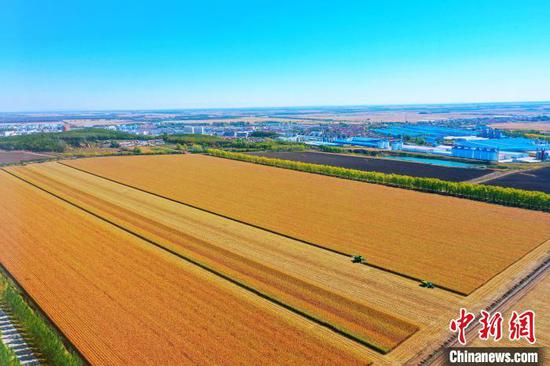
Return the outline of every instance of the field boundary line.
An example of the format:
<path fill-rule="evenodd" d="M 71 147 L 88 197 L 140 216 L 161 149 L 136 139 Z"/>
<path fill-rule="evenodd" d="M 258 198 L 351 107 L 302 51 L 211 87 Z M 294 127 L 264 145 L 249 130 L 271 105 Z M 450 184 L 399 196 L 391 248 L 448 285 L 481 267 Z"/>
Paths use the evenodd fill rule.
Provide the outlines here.
<path fill-rule="evenodd" d="M 488 177 L 490 178 L 480 182 L 472 182 L 470 183 L 479 184 L 485 184 L 493 186 L 499 186 L 497 181 L 497 183 L 494 183 L 494 182 L 511 175 L 521 174 L 525 173 L 536 172 L 540 170 L 546 169 L 550 169 L 550 166 L 539 166 L 539 167 L 523 169 L 515 169 L 506 172 L 501 175 L 493 177 Z M 504 186 L 500 186 L 500 187 L 509 188 L 515 188 L 510 186 L 508 187 Z M 485 176 L 481 178 L 485 178 L 487 176 Z M 523 189 L 521 188 L 517 188 L 515 189 Z"/>
<path fill-rule="evenodd" d="M 335 178 L 360 182 L 425 193 L 445 196 L 503 206 L 512 207 L 536 211 L 550 212 L 550 207 L 535 207 L 513 204 L 506 200 L 498 199 L 493 200 L 461 193 L 455 193 L 427 187 L 413 187 L 393 182 L 372 180 L 352 177 L 320 171 L 297 168 L 298 167 L 283 166 L 269 162 L 253 161 L 253 158 L 272 160 L 276 160 L 287 163 L 298 163 L 313 166 L 317 168 L 331 168 L 340 169 L 353 172 L 360 174 L 373 174 L 398 177 L 412 179 L 420 181 L 433 180 L 437 181 L 441 183 L 456 185 L 469 185 L 473 187 L 482 186 L 484 184 L 474 184 L 466 182 L 455 182 L 434 178 L 426 178 L 395 174 L 389 174 L 372 171 L 366 171 L 339 167 L 333 165 L 321 164 L 303 163 L 291 160 L 261 157 L 261 156 L 216 149 L 211 149 L 203 154 L 205 155 L 225 159 L 289 170 L 297 171 L 305 173 L 327 176 Z M 550 195 L 539 191 L 529 191 L 521 189 L 498 186 L 486 185 L 486 187 L 497 189 L 505 189 L 518 191 L 522 194 L 541 194 L 546 196 Z M 232 154 L 239 155 L 244 155 L 240 157 L 229 156 Z"/>
<path fill-rule="evenodd" d="M 498 170 L 480 177 L 471 179 L 472 180 L 465 181 L 465 183 L 480 184 L 484 184 L 493 180 L 495 180 L 504 177 L 508 175 L 514 174 L 523 171 L 521 170 L 499 171 Z"/>
<path fill-rule="evenodd" d="M 244 152 L 244 154 L 269 158 L 276 159 L 291 160 L 289 159 L 279 158 L 262 155 L 263 152 L 267 154 L 272 153 L 308 153 L 328 155 L 339 157 L 352 158 L 368 160 L 381 160 L 395 162 L 405 162 L 397 159 L 388 158 L 388 156 L 369 156 L 359 153 L 341 153 L 329 152 L 318 150 L 290 151 L 273 151 L 265 150 L 263 151 Z M 481 168 L 477 167 L 467 168 L 460 168 L 449 166 L 445 166 L 432 164 L 413 161 L 406 161 L 407 164 L 412 164 L 433 166 L 437 168 L 450 169 L 481 170 L 479 171 L 488 170 L 495 171 L 495 168 Z M 302 162 L 308 164 L 314 164 L 327 165 L 349 169 L 382 173 L 383 174 L 395 174 L 404 175 L 401 173 L 389 173 L 372 170 L 366 170 L 355 168 L 348 168 L 341 166 L 319 163 L 309 163 L 299 160 L 292 160 L 290 161 Z M 469 180 L 463 181 L 450 181 L 453 182 L 461 182 L 466 183 L 471 181 Z M 486 173 L 478 178 L 485 177 L 491 173 Z M 440 178 L 432 177 L 436 179 L 443 179 L 445 178 Z M 445 160 L 449 162 L 454 160 Z M 431 177 L 423 177 L 427 179 Z M 472 178 L 471 180 L 476 179 L 476 178 Z"/>
<path fill-rule="evenodd" d="M 308 150 L 310 151 L 342 156 L 351 156 L 353 157 L 389 160 L 395 161 L 396 159 L 387 158 L 388 156 L 395 157 L 395 156 L 400 157 L 415 156 L 416 158 L 417 155 L 413 153 L 412 154 L 408 153 L 404 155 L 397 154 L 393 155 L 391 153 L 388 155 L 384 155 L 370 156 L 366 154 L 362 153 L 357 153 L 353 152 L 347 153 L 342 153 L 330 152 L 319 150 Z M 463 159 L 459 158 L 455 159 L 450 159 L 446 156 L 437 156 L 441 160 L 455 162 L 462 162 L 467 163 L 474 164 L 478 161 L 472 161 L 468 159 Z M 408 161 L 406 162 L 417 164 L 431 165 L 432 164 L 413 161 Z M 457 167 L 437 165 L 438 167 L 449 168 L 455 168 Z M 484 168 L 474 167 L 470 168 L 465 169 L 473 169 L 484 170 Z M 424 156 L 417 156 L 420 157 L 428 158 L 430 157 Z M 387 154 L 387 151 L 383 152 Z M 483 163 L 477 163 L 481 165 Z M 491 167 L 487 169 L 492 169 Z"/>
<path fill-rule="evenodd" d="M 487 283 L 494 278 L 503 273 L 515 264 L 519 262 L 526 257 L 531 253 L 547 243 L 550 239 L 550 238 L 545 238 L 542 242 L 538 244 L 530 250 L 514 261 L 497 273 L 492 277 L 485 282 L 474 289 L 471 293 L 472 294 L 476 291 L 480 289 Z"/>
<path fill-rule="evenodd" d="M 293 240 L 308 245 L 327 251 L 347 257 L 351 258 L 353 254 L 347 253 L 305 240 L 244 221 L 206 209 L 150 191 L 106 177 L 58 161 L 57 163 L 72 169 L 100 178 L 117 184 L 137 190 L 144 193 L 148 194 L 204 212 L 261 230 Z M 363 265 L 411 280 L 420 283 L 423 279 L 419 278 L 367 262 L 368 263 L 360 263 Z M 468 294 L 434 283 L 437 288 L 463 297 L 468 296 Z"/>
<path fill-rule="evenodd" d="M 0 264 L 0 276 L 4 276 L 8 282 L 8 285 L 12 285 L 20 294 L 23 299 L 28 305 L 33 310 L 44 320 L 44 322 L 56 332 L 59 338 L 68 350 L 74 351 L 81 359 L 85 365 L 91 365 L 90 361 L 83 355 L 80 351 L 65 335 L 57 325 L 39 305 L 36 301 L 17 280 L 7 269 L 1 261 Z"/>
<path fill-rule="evenodd" d="M 528 289 L 536 283 L 534 281 L 542 277 L 550 268 L 550 256 L 546 255 L 544 260 L 536 268 L 519 280 L 508 290 L 504 293 L 495 301 L 491 304 L 485 307 L 486 311 L 491 312 L 505 307 L 508 302 L 516 298 L 516 296 L 521 296 L 523 290 Z M 450 347 L 458 342 L 456 335 L 452 335 L 442 342 L 436 350 L 423 359 L 419 361 L 418 365 L 430 365 L 435 363 L 443 357 L 445 348 Z M 467 334 L 471 334 L 475 330 L 479 328 L 478 323 L 466 330 Z"/>
<path fill-rule="evenodd" d="M 0 319 L 5 318 L 3 327 L 8 328 L 9 335 L 4 335 L 5 329 L 0 332 L 0 343 L 11 350 L 21 365 L 24 362 L 29 363 L 35 366 L 41 366 L 44 362 L 39 361 L 43 358 L 32 340 L 25 331 L 21 329 L 21 324 L 16 320 L 14 315 L 7 304 L 0 300 Z M 17 346 L 13 343 L 20 342 Z"/>
<path fill-rule="evenodd" d="M 325 328 L 381 354 L 385 354 L 390 353 L 391 349 L 387 351 L 380 347 L 370 343 L 351 333 L 341 329 L 333 324 L 309 314 L 261 291 L 257 289 L 220 272 L 192 258 L 179 253 L 160 244 L 142 235 L 124 227 L 72 202 L 67 199 L 49 191 L 11 172 L 3 170 L 8 174 L 36 188 L 102 221 L 107 223 L 152 245 L 163 251 L 164 251 L 198 267 L 227 281 L 262 298 Z M 417 329 L 399 342 L 394 348 L 409 338 L 416 333 Z"/>

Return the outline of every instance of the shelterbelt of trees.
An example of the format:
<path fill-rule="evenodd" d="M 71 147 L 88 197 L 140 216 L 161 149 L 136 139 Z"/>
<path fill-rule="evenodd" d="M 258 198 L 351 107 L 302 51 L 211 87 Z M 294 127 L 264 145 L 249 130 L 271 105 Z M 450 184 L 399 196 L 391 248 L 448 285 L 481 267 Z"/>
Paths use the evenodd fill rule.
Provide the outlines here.
<path fill-rule="evenodd" d="M 298 151 L 306 149 L 306 145 L 299 143 L 286 142 L 267 139 L 263 141 L 251 141 L 243 139 L 228 139 L 210 135 L 188 134 L 181 134 L 177 135 L 163 135 L 164 142 L 190 146 L 194 150 L 209 148 L 227 148 L 245 151 L 263 150 L 278 151 Z M 256 136 L 263 138 L 270 136 Z"/>
<path fill-rule="evenodd" d="M 86 128 L 72 131 L 53 133 L 42 133 L 5 137 L 0 138 L 0 149 L 7 150 L 25 150 L 43 152 L 47 151 L 60 152 L 64 152 L 70 147 L 81 147 L 94 142 L 109 140 L 139 140 L 150 139 L 151 137 L 138 135 L 117 131 L 93 128 Z"/>
<path fill-rule="evenodd" d="M 514 137 L 521 137 L 550 142 L 550 135 L 542 134 L 541 131 L 537 130 L 506 130 L 505 133 L 507 136 Z"/>
<path fill-rule="evenodd" d="M 333 176 L 337 177 L 362 181 L 390 186 L 453 196 L 509 206 L 525 208 L 550 212 L 550 195 L 542 192 L 528 191 L 518 189 L 459 182 L 453 182 L 432 178 L 425 178 L 350 169 L 340 167 L 307 163 L 280 159 L 269 158 L 215 149 L 207 149 L 207 153 L 213 156 L 290 169 Z"/>

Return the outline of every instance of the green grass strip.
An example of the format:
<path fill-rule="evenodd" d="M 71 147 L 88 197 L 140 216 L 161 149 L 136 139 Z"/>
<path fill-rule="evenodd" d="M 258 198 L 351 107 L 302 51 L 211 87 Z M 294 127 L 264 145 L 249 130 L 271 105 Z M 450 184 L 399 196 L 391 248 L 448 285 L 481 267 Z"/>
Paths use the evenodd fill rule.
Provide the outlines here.
<path fill-rule="evenodd" d="M 528 191 L 519 189 L 460 182 L 452 182 L 434 178 L 426 178 L 351 169 L 333 166 L 307 163 L 238 153 L 216 149 L 205 150 L 209 155 L 265 165 L 319 174 L 395 187 L 440 194 L 509 206 L 550 212 L 550 194 L 536 191 Z"/>
<path fill-rule="evenodd" d="M 16 357 L 15 353 L 0 340 L 0 365 L 13 366 L 19 366 L 20 364 Z M 7 282 L 6 282 L 0 273 L 0 296 L 3 296 L 5 290 L 7 286 Z M 2 332 L 0 330 L 0 337 Z"/>
<path fill-rule="evenodd" d="M 83 366 L 85 364 L 77 354 L 67 349 L 56 332 L 47 324 L 43 318 L 32 309 L 28 305 L 18 291 L 9 283 L 3 277 L 0 272 L 0 286 L 6 287 L 1 296 L 2 300 L 7 304 L 13 313 L 16 320 L 24 329 L 27 334 L 31 337 L 33 345 L 39 350 L 41 354 L 49 365 Z M 4 364 L 0 360 L 0 366 Z"/>
<path fill-rule="evenodd" d="M 15 355 L 13 351 L 6 346 L 5 344 L 0 341 L 0 365 L 11 366 L 19 366 L 20 364 Z"/>

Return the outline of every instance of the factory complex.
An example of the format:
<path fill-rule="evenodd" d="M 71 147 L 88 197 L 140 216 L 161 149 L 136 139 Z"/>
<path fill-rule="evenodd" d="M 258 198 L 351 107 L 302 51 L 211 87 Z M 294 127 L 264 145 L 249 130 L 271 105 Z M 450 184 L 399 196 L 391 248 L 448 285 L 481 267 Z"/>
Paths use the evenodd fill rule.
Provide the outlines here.
<path fill-rule="evenodd" d="M 520 137 L 507 137 L 501 131 L 487 127 L 475 129 L 467 129 L 451 128 L 429 125 L 417 125 L 409 124 L 371 130 L 377 136 L 365 137 L 356 137 L 335 139 L 331 141 L 313 142 L 315 144 L 338 146 L 353 146 L 439 155 L 493 162 L 538 162 L 550 159 L 550 144 L 532 139 Z"/>

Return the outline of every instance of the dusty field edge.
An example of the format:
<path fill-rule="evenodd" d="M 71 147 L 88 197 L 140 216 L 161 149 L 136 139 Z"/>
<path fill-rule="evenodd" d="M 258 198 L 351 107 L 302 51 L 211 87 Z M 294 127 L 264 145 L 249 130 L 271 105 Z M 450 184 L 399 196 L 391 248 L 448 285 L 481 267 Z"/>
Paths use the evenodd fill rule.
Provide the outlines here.
<path fill-rule="evenodd" d="M 244 221 L 213 211 L 206 209 L 150 191 L 140 188 L 136 186 L 123 183 L 116 180 L 69 165 L 59 160 L 57 163 L 84 173 L 121 185 L 167 200 L 220 217 L 226 219 L 277 235 L 308 245 L 350 258 L 355 254 L 344 252 L 289 235 L 254 224 Z M 423 279 L 412 276 L 380 266 L 366 262 L 360 264 L 395 275 L 420 283 Z M 467 296 L 468 294 L 434 283 L 437 288 L 462 296 Z"/>
<path fill-rule="evenodd" d="M 257 289 L 220 272 L 204 264 L 189 257 L 172 250 L 140 234 L 136 233 L 93 212 L 74 203 L 63 197 L 53 193 L 11 172 L 1 169 L 6 173 L 76 208 L 85 212 L 90 215 L 132 235 L 156 247 L 192 264 L 217 276 L 272 303 L 277 305 L 302 317 L 334 332 L 380 354 L 386 354 L 414 335 L 420 329 L 415 325 L 417 329 L 406 337 L 399 341 L 393 348 L 387 349 L 376 345 L 367 341 L 362 338 L 342 329 L 337 326 L 290 305 Z M 118 184 L 120 183 L 113 181 Z"/>

